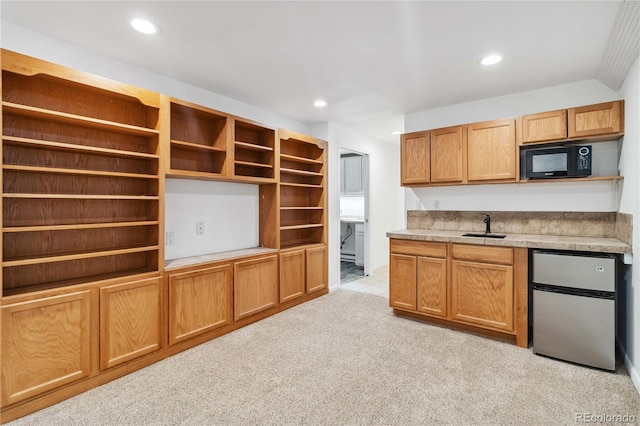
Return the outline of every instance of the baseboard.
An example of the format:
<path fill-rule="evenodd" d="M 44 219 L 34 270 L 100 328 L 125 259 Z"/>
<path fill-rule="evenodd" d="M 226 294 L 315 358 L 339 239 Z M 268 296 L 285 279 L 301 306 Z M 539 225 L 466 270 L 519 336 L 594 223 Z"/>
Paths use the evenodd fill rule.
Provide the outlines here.
<path fill-rule="evenodd" d="M 631 362 L 631 361 L 627 354 L 623 350 L 624 356 L 624 358 L 625 366 L 634 385 L 638 393 L 640 394 L 640 375 L 638 371 Z"/>
<path fill-rule="evenodd" d="M 387 264 L 388 265 L 384 265 L 373 270 L 373 275 L 375 275 L 383 273 L 388 271 L 389 269 L 389 265 Z"/>

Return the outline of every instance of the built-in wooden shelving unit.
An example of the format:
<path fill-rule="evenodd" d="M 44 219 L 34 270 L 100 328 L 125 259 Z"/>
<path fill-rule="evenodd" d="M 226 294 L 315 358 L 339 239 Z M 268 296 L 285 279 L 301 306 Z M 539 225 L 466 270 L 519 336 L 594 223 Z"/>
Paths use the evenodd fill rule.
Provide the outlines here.
<path fill-rule="evenodd" d="M 192 104 L 172 99 L 170 105 L 171 110 L 170 129 L 170 165 L 168 173 L 180 177 L 225 177 L 229 175 L 229 168 L 230 118 L 223 113 Z"/>
<path fill-rule="evenodd" d="M 65 68 L 27 59 L 3 50 L 2 93 L 2 208 L 2 235 L 3 295 L 7 296 L 31 291 L 159 270 L 159 217 L 161 197 L 159 190 L 159 96 L 145 91 L 111 83 L 105 89 L 97 77 L 91 86 L 66 76 Z"/>
<path fill-rule="evenodd" d="M 280 130 L 280 166 L 279 170 L 280 208 L 280 247 L 284 249 L 293 247 L 326 242 L 326 147 L 323 142 L 308 137 L 285 131 Z"/>
<path fill-rule="evenodd" d="M 236 118 L 234 121 L 234 177 L 254 178 L 258 181 L 264 181 L 275 182 L 275 129 L 264 127 L 255 123 L 241 120 Z"/>

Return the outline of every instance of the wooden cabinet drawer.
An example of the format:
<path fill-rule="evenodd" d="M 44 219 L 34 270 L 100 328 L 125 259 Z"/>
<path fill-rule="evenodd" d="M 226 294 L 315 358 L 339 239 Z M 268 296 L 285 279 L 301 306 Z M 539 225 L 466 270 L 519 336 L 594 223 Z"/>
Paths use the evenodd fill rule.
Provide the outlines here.
<path fill-rule="evenodd" d="M 414 241 L 407 240 L 391 239 L 390 242 L 390 251 L 393 253 L 406 254 L 429 257 L 442 258 L 446 258 L 447 252 L 446 243 L 436 242 Z"/>
<path fill-rule="evenodd" d="M 452 244 L 452 258 L 459 260 L 466 260 L 492 263 L 509 265 L 513 265 L 513 250 L 512 248 L 476 245 Z"/>

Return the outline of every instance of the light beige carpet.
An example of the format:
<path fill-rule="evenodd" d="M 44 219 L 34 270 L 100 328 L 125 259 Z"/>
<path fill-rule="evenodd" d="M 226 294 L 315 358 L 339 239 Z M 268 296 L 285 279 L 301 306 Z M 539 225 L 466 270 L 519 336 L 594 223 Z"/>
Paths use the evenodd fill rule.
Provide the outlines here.
<path fill-rule="evenodd" d="M 625 415 L 640 418 L 640 398 L 622 366 L 614 374 L 541 357 L 510 344 L 393 316 L 385 298 L 338 289 L 330 294 L 219 338 L 34 414 L 12 422 L 11 426 L 28 425 L 380 425 L 480 424 L 493 425 L 511 424 L 536 425 L 580 424 L 579 416 L 606 416 Z"/>

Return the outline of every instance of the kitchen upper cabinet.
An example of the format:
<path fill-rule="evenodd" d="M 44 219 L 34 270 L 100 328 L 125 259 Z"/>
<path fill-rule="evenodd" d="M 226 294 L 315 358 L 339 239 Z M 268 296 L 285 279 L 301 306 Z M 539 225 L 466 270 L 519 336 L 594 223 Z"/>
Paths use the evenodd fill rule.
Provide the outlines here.
<path fill-rule="evenodd" d="M 431 172 L 430 177 L 432 183 L 462 183 L 466 181 L 466 152 L 463 137 L 463 126 L 456 126 L 434 130 L 430 132 L 430 164 Z"/>
<path fill-rule="evenodd" d="M 232 323 L 233 271 L 231 264 L 228 263 L 195 270 L 169 274 L 169 344 L 173 344 L 206 332 Z"/>
<path fill-rule="evenodd" d="M 161 323 L 160 306 L 160 287 L 161 279 L 160 277 L 107 286 L 100 289 L 100 328 L 101 368 L 106 369 L 157 350 L 160 348 L 160 327 Z"/>
<path fill-rule="evenodd" d="M 278 259 L 276 255 L 243 261 L 234 263 L 234 320 L 236 321 L 273 307 L 278 304 Z"/>
<path fill-rule="evenodd" d="M 522 130 L 522 144 L 536 143 L 548 141 L 555 141 L 567 138 L 567 110 L 566 109 L 522 116 L 521 122 Z"/>
<path fill-rule="evenodd" d="M 497 330 L 510 332 L 514 330 L 514 311 L 513 252 L 511 248 L 453 244 L 452 249 L 451 278 L 451 316 L 454 320 Z"/>
<path fill-rule="evenodd" d="M 21 401 L 89 376 L 91 372 L 91 344 L 92 340 L 91 323 L 91 299 L 90 290 L 78 292 L 3 306 L 1 310 L 2 315 L 1 382 L 1 400 L 2 406 Z"/>
<path fill-rule="evenodd" d="M 363 155 L 346 155 L 341 157 L 341 188 L 340 195 L 364 195 L 363 174 L 364 170 L 363 163 Z"/>
<path fill-rule="evenodd" d="M 413 185 L 430 183 L 430 145 L 428 132 L 419 132 L 402 135 L 400 147 L 401 155 L 401 185 Z"/>
<path fill-rule="evenodd" d="M 484 122 L 467 125 L 467 147 L 468 181 L 516 181 L 516 157 L 515 120 L 509 119 Z"/>
<path fill-rule="evenodd" d="M 624 130 L 624 113 L 623 101 L 610 102 L 573 108 L 568 109 L 568 134 L 569 138 L 584 137 L 602 135 L 620 135 Z"/>

